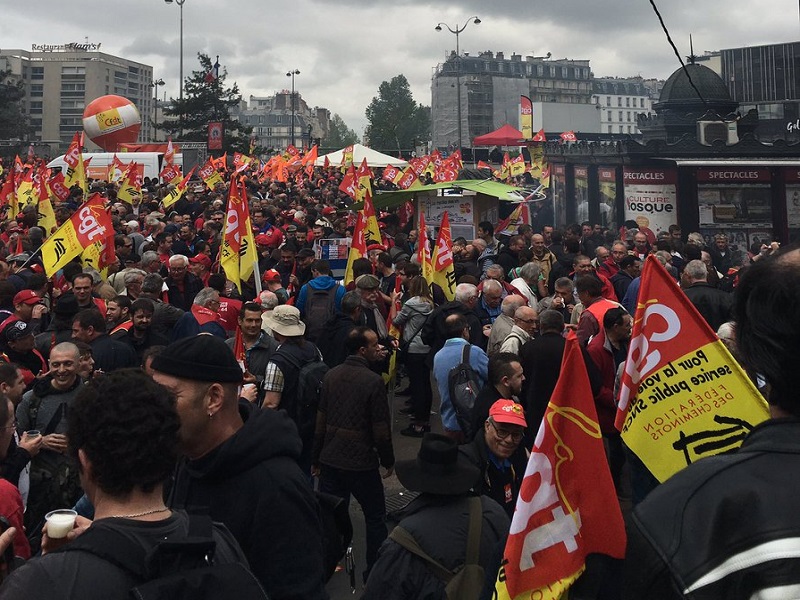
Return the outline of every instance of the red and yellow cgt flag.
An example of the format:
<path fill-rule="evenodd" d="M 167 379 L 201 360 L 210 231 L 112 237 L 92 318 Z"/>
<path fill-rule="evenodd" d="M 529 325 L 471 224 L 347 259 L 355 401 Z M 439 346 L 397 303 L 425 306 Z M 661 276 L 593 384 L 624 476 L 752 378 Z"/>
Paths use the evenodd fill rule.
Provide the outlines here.
<path fill-rule="evenodd" d="M 97 241 L 103 240 L 114 231 L 110 215 L 106 212 L 102 196 L 96 193 L 91 196 L 60 228 L 45 241 L 41 247 L 41 251 L 44 268 L 47 276 L 52 277 L 66 264 L 81 253 L 88 247 Z"/>
<path fill-rule="evenodd" d="M 526 170 L 526 166 L 524 160 L 524 156 L 520 154 L 520 155 L 509 161 L 509 175 L 513 177 L 514 176 L 519 176 L 524 174 Z"/>
<path fill-rule="evenodd" d="M 198 173 L 200 177 L 205 183 L 209 190 L 213 191 L 218 184 L 224 183 L 223 179 L 215 167 L 214 160 L 209 158 L 205 164 L 200 169 Z"/>
<path fill-rule="evenodd" d="M 118 199 L 132 205 L 134 204 L 135 199 L 141 197 L 142 177 L 136 162 L 131 162 L 127 167 L 121 178 L 120 186 L 117 195 Z"/>
<path fill-rule="evenodd" d="M 419 210 L 418 229 L 418 240 L 417 255 L 422 275 L 429 284 L 433 283 L 434 279 L 433 267 L 431 261 L 430 246 L 427 233 L 427 228 L 424 216 L 424 212 L 420 206 Z"/>
<path fill-rule="evenodd" d="M 166 164 L 158 176 L 168 184 L 174 184 L 181 179 L 181 169 L 178 165 L 172 164 L 168 165 Z"/>
<path fill-rule="evenodd" d="M 254 266 L 258 259 L 249 212 L 246 190 L 244 181 L 231 181 L 229 193 L 226 222 L 220 254 L 220 264 L 228 279 L 235 283 L 241 293 L 241 281 L 247 281 L 253 272 Z"/>
<path fill-rule="evenodd" d="M 367 245 L 365 237 L 365 232 L 367 228 L 367 219 L 362 209 L 357 214 L 351 246 L 349 251 L 348 258 L 344 279 L 345 286 L 354 280 L 353 271 L 353 264 L 357 259 L 366 257 L 367 253 Z"/>
<path fill-rule="evenodd" d="M 520 97 L 520 129 L 522 133 L 522 140 L 531 140 L 533 136 L 532 124 L 533 122 L 533 114 L 531 98 L 522 94 Z"/>
<path fill-rule="evenodd" d="M 408 166 L 396 184 L 401 189 L 413 189 L 417 187 L 421 187 L 422 185 L 417 174 L 412 166 Z"/>
<path fill-rule="evenodd" d="M 340 184 L 338 189 L 355 200 L 358 192 L 358 182 L 354 166 L 351 164 L 344 176 Z"/>
<path fill-rule="evenodd" d="M 184 195 L 189 181 L 193 174 L 196 167 L 194 167 L 186 177 L 185 177 L 163 198 L 162 203 L 165 209 L 169 208 L 179 200 Z"/>
<path fill-rule="evenodd" d="M 81 136 L 80 132 L 76 132 L 66 154 L 64 156 L 64 161 L 67 166 L 66 173 L 64 173 L 64 185 L 69 189 L 76 185 L 80 187 L 83 192 L 84 196 L 87 192 L 86 169 L 81 149 Z"/>
<path fill-rule="evenodd" d="M 731 451 L 738 447 L 752 427 L 769 417 L 767 404 L 722 342 L 654 256 L 648 256 L 641 274 L 641 283 L 628 355 L 621 381 L 616 424 L 627 446 L 636 454 L 659 481 L 664 481 L 683 468 L 705 456 Z"/>
<path fill-rule="evenodd" d="M 382 179 L 396 184 L 398 180 L 402 177 L 402 170 L 397 167 L 393 166 L 388 166 L 383 169 Z"/>
<path fill-rule="evenodd" d="M 439 285 L 442 289 L 448 301 L 454 300 L 455 294 L 456 281 L 452 249 L 452 245 L 451 230 L 449 222 L 449 214 L 445 210 L 434 250 L 432 261 L 433 267 L 433 282 Z"/>
<path fill-rule="evenodd" d="M 368 167 L 366 158 L 365 157 L 356 172 L 357 183 L 356 194 L 356 202 L 362 202 L 368 193 L 372 197 L 372 186 L 371 181 L 372 177 L 372 173 L 369 167 Z"/>
<path fill-rule="evenodd" d="M 341 166 L 347 168 L 353 165 L 353 158 L 354 146 L 350 145 L 343 149 L 342 156 Z"/>
<path fill-rule="evenodd" d="M 569 332 L 562 360 L 561 373 L 548 405 L 531 453 L 515 509 L 496 587 L 498 600 L 559 600 L 584 570 L 587 554 L 597 553 L 620 559 L 624 558 L 626 543 L 625 526 L 603 447 L 603 442 L 587 371 L 575 333 Z"/>

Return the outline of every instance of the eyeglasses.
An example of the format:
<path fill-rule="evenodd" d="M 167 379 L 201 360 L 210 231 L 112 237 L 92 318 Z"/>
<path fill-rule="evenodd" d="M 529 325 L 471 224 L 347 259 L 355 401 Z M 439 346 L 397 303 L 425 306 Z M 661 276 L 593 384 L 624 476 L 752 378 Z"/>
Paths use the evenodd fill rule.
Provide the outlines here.
<path fill-rule="evenodd" d="M 500 440 L 505 440 L 510 438 L 512 442 L 517 442 L 521 441 L 525 433 L 521 431 L 516 432 L 512 432 L 507 430 L 498 428 L 494 421 L 490 418 L 488 421 L 494 429 L 497 436 Z"/>
<path fill-rule="evenodd" d="M 539 319 L 514 319 L 517 321 L 523 323 L 530 324 L 534 324 L 539 323 Z"/>

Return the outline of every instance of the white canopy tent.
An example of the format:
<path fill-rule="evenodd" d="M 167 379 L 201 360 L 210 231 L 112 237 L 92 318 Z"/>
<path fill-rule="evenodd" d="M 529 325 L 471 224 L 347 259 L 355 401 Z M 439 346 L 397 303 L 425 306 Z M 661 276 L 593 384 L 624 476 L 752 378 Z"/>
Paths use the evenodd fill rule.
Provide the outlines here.
<path fill-rule="evenodd" d="M 353 164 L 357 167 L 361 164 L 364 158 L 366 158 L 368 167 L 381 167 L 392 166 L 403 167 L 408 166 L 408 162 L 402 159 L 397 158 L 378 152 L 360 144 L 354 144 L 353 149 Z M 336 166 L 341 165 L 344 149 L 318 157 L 315 162 L 315 166 L 324 166 L 326 156 L 331 166 Z"/>

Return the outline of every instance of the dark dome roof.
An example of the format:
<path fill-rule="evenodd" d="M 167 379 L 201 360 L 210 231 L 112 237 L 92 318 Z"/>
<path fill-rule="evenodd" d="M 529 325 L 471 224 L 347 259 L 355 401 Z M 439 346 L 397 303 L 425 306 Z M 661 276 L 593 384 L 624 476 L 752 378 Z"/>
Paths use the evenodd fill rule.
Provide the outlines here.
<path fill-rule="evenodd" d="M 687 63 L 686 71 L 681 67 L 671 75 L 666 82 L 661 92 L 659 103 L 678 104 L 701 102 L 697 93 L 690 83 L 686 73 L 687 70 L 694 85 L 707 103 L 731 103 L 732 101 L 729 91 L 722 78 L 708 67 L 694 63 Z"/>

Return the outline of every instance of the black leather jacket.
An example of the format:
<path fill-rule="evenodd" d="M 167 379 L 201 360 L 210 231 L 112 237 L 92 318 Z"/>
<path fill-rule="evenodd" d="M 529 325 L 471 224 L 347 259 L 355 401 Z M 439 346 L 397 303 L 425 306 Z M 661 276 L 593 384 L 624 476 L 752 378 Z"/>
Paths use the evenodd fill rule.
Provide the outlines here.
<path fill-rule="evenodd" d="M 757 592 L 784 586 L 800 586 L 800 511 L 797 504 L 800 491 L 800 419 L 771 419 L 755 427 L 735 454 L 705 458 L 685 469 L 658 487 L 634 510 L 629 529 L 624 598 L 656 600 L 676 598 L 742 600 L 754 598 Z M 798 598 L 796 588 L 784 588 L 775 598 Z"/>

